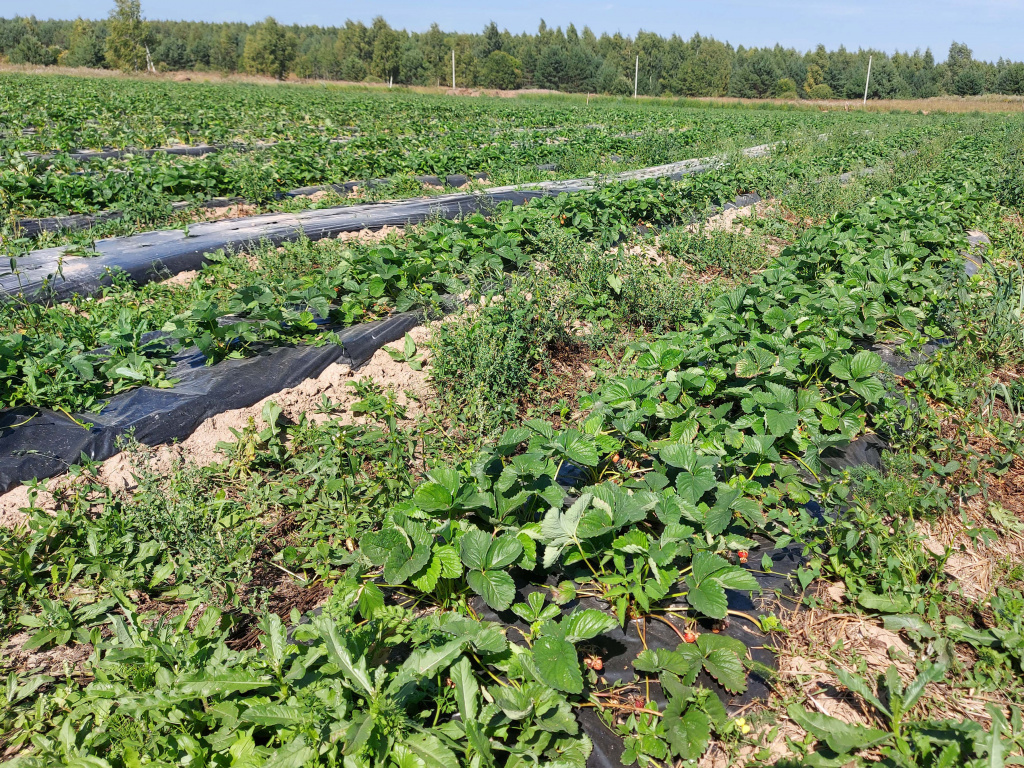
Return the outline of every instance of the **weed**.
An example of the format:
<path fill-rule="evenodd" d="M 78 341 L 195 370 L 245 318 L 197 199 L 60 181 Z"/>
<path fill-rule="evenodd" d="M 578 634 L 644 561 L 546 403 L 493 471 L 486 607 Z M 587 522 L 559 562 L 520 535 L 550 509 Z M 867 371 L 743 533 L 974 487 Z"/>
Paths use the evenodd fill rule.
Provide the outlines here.
<path fill-rule="evenodd" d="M 696 275 L 702 275 L 709 272 L 735 278 L 746 277 L 751 272 L 764 267 L 768 260 L 764 242 L 759 238 L 739 232 L 702 228 L 694 232 L 684 229 L 673 229 L 661 234 L 659 238 L 662 250 L 671 257 L 682 262 Z"/>
<path fill-rule="evenodd" d="M 561 309 L 550 285 L 541 278 L 514 279 L 502 295 L 493 297 L 477 311 L 456 322 L 445 323 L 439 326 L 432 341 L 432 376 L 436 389 L 448 404 L 459 409 L 474 410 L 479 402 L 487 411 L 483 418 L 488 427 L 493 428 L 512 419 L 523 405 L 534 401 L 541 382 L 547 373 L 548 347 L 553 342 L 567 339 L 567 332 Z"/>

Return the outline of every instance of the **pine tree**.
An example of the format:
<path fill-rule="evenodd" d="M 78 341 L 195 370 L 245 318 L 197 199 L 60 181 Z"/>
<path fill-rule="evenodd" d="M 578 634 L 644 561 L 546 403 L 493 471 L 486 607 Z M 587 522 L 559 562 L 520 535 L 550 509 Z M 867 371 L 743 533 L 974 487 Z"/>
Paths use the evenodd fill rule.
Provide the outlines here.
<path fill-rule="evenodd" d="M 60 63 L 74 67 L 99 67 L 103 65 L 104 59 L 104 53 L 103 46 L 97 37 L 93 25 L 80 18 L 75 21 L 69 41 L 68 48 Z"/>
<path fill-rule="evenodd" d="M 521 62 L 504 51 L 496 50 L 491 53 L 484 61 L 481 68 L 481 84 L 486 87 L 510 90 L 516 89 L 520 86 L 522 79 Z"/>
<path fill-rule="evenodd" d="M 481 50 L 482 57 L 485 58 L 494 52 L 502 50 L 502 42 L 501 35 L 495 22 L 491 21 L 485 28 L 483 35 L 483 44 Z"/>

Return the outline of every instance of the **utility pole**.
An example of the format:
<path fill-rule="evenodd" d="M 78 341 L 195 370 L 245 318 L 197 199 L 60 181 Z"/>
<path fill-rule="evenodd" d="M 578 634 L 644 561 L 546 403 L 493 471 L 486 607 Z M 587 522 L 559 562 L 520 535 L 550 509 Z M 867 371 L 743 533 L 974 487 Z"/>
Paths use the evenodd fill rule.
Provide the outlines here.
<path fill-rule="evenodd" d="M 455 52 L 452 48 L 452 89 L 455 90 Z"/>
<path fill-rule="evenodd" d="M 638 75 L 639 55 L 637 55 L 636 60 L 635 72 L 634 89 L 634 99 L 638 98 L 637 97 L 638 83 Z"/>
<path fill-rule="evenodd" d="M 867 73 L 867 77 L 865 87 L 863 103 L 865 107 L 866 105 L 871 71 L 872 57 L 873 56 L 869 55 L 869 63 Z"/>

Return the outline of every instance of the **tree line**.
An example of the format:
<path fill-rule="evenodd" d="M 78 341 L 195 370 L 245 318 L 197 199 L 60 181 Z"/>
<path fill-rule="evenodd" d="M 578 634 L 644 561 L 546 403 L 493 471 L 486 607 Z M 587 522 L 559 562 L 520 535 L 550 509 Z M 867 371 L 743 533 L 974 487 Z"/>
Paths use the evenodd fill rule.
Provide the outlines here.
<path fill-rule="evenodd" d="M 736 46 L 697 34 L 688 39 L 641 31 L 633 37 L 607 33 L 597 36 L 587 27 L 550 28 L 542 19 L 536 33 L 513 34 L 490 23 L 478 34 L 443 32 L 436 23 L 423 33 L 394 29 L 380 16 L 369 25 L 349 20 L 341 27 L 282 25 L 270 17 L 258 24 L 144 20 L 139 0 L 118 0 L 107 20 L 38 20 L 33 17 L 0 18 L 0 57 L 14 63 L 114 68 L 128 71 L 145 69 L 241 72 L 273 76 L 422 85 L 452 85 L 452 50 L 455 54 L 455 86 L 511 89 L 530 87 L 620 95 L 633 93 L 636 56 L 640 59 L 639 94 L 659 96 L 727 96 L 753 98 L 862 98 L 869 62 L 872 58 L 869 98 L 923 98 L 947 94 L 966 96 L 987 93 L 1024 95 L 1024 63 L 1000 59 L 996 63 L 976 60 L 967 44 L 952 42 L 945 61 L 937 64 L 931 50 L 903 52 L 828 50 L 821 44 L 808 53 L 780 46 L 765 48 Z"/>

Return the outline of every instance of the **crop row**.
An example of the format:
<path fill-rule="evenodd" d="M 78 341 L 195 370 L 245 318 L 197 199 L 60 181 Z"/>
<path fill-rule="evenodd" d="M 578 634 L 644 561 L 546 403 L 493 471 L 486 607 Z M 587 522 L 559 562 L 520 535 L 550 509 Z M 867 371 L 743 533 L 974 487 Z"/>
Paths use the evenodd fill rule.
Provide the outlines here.
<path fill-rule="evenodd" d="M 0 340 L 0 393 L 7 404 L 80 410 L 102 407 L 103 398 L 140 385 L 169 386 L 168 373 L 175 353 L 194 345 L 213 363 L 225 357 L 243 355 L 255 345 L 309 340 L 322 336 L 322 320 L 338 328 L 380 317 L 391 311 L 432 306 L 445 293 L 461 293 L 467 280 L 500 279 L 505 272 L 519 269 L 540 251 L 533 234 L 541 223 L 552 220 L 575 236 L 598 240 L 610 246 L 627 235 L 639 222 L 665 224 L 688 220 L 709 205 L 720 205 L 743 193 L 778 194 L 798 183 L 822 178 L 849 161 L 846 146 L 785 152 L 768 160 L 734 164 L 676 182 L 660 181 L 633 182 L 602 187 L 595 192 L 540 199 L 520 209 L 505 211 L 488 219 L 478 215 L 462 223 L 438 223 L 411 233 L 395 245 L 346 249 L 332 243 L 318 250 L 315 263 L 300 263 L 295 271 L 253 282 L 249 276 L 236 274 L 216 256 L 204 272 L 206 287 L 185 295 L 156 288 L 141 290 L 136 297 L 129 286 L 118 282 L 117 301 L 99 303 L 79 298 L 69 305 L 45 308 L 22 306 L 15 300 L 4 305 L 4 333 Z M 894 157 L 894 146 L 878 142 L 873 152 Z M 152 338 L 152 332 L 163 330 L 169 338 Z"/>
<path fill-rule="evenodd" d="M 179 161 L 153 158 L 138 158 L 104 176 L 58 172 L 49 167 L 39 183 L 45 182 L 45 190 L 35 191 L 24 183 L 29 178 L 13 172 L 8 179 L 22 188 L 14 194 L 51 198 L 51 202 L 39 204 L 49 209 L 103 209 L 92 233 L 74 234 L 70 231 L 57 235 L 57 242 L 72 241 L 82 243 L 108 233 L 127 234 L 139 228 L 171 224 L 191 216 L 188 200 L 201 201 L 214 192 L 241 192 L 250 202 L 271 209 L 293 209 L 296 205 L 320 207 L 339 204 L 335 196 L 311 204 L 300 201 L 272 202 L 277 198 L 289 197 L 282 192 L 303 181 L 332 175 L 330 155 L 290 154 L 281 146 L 262 150 L 257 155 L 242 153 L 233 159 L 233 153 L 196 160 Z M 904 128 L 887 131 L 869 138 L 856 134 L 838 134 L 824 143 L 817 137 L 810 141 L 809 172 L 829 176 L 865 165 L 881 165 L 926 141 L 934 141 L 950 133 L 939 129 Z M 375 186 L 367 193 L 375 200 L 420 189 L 415 176 L 398 175 L 388 186 Z M 10 220 L 6 228 L 12 235 L 13 247 L 28 247 L 33 235 L 54 229 L 50 225 L 40 227 L 30 219 L 22 225 Z M 494 181 L 518 181 L 551 174 L 538 173 L 548 165 L 511 172 L 507 157 L 489 176 Z M 808 154 L 806 143 L 797 140 L 774 145 L 777 152 Z M 563 157 L 560 175 L 581 171 L 577 161 Z M 598 163 L 595 167 L 618 170 L 638 163 L 636 156 L 627 164 Z M 667 155 L 657 154 L 654 159 L 664 160 Z M 54 236 L 47 236 L 47 242 L 54 242 Z"/>
<path fill-rule="evenodd" d="M 1005 136 L 961 137 L 931 172 L 812 226 L 748 282 L 721 293 L 693 328 L 635 342 L 627 366 L 598 380 L 571 424 L 523 419 L 464 461 L 433 464 L 411 488 L 383 473 L 363 487 L 367 449 L 382 466 L 417 460 L 398 429 L 395 405 L 369 391 L 361 407 L 391 425 L 371 438 L 350 425 L 284 427 L 268 405 L 265 428 L 239 434 L 234 467 L 259 466 L 279 508 L 310 511 L 300 520 L 318 533 L 282 550 L 276 564 L 330 590 L 323 612 L 308 622 L 267 612 L 259 621 L 260 646 L 240 651 L 229 645 L 235 616 L 191 601 L 179 616 L 148 623 L 138 605 L 142 595 L 189 600 L 193 562 L 131 533 L 143 526 L 130 502 L 70 505 L 54 517 L 34 512 L 32 528 L 7 541 L 0 562 L 6 599 L 46 583 L 56 589 L 80 582 L 97 596 L 50 623 L 27 616 L 38 644 L 92 642 L 88 678 L 13 675 L 7 688 L 12 745 L 29 748 L 20 767 L 93 759 L 119 766 L 149 760 L 310 764 L 462 766 L 550 764 L 583 768 L 595 747 L 584 717 L 593 709 L 623 743 L 625 764 L 700 759 L 712 737 L 741 732 L 714 691 L 744 692 L 752 665 L 744 643 L 710 630 L 731 621 L 771 630 L 773 617 L 738 613 L 735 595 L 759 590 L 758 574 L 775 566 L 764 544 L 813 541 L 821 527 L 804 506 L 814 496 L 830 514 L 845 506 L 842 483 L 833 487 L 822 455 L 869 432 L 899 429 L 888 417 L 901 394 L 873 347 L 881 342 L 911 350 L 950 332 L 949 305 L 974 287 L 962 278 L 965 231 L 993 214 Z M 447 234 L 446 256 L 467 249 L 467 258 L 448 277 L 474 269 L 494 278 L 526 260 L 541 217 L 595 241 L 614 242 L 623 227 L 685 211 L 687 185 L 714 183 L 712 174 L 676 185 L 650 182 L 598 189 L 592 210 L 580 210 L 580 197 L 555 198 L 488 220 L 435 226 L 409 236 L 430 243 Z M 793 708 L 790 717 L 829 746 L 833 765 L 865 746 L 890 749 L 910 764 L 938 751 L 967 760 L 1006 750 L 998 727 L 975 741 L 967 726 L 895 724 L 893 735 Z M 642 690 L 642 705 L 624 704 L 602 669 L 601 641 L 619 631 L 642 632 L 655 623 L 669 625 L 683 642 L 651 644 L 617 678 Z M 387 264 L 369 279 L 368 295 L 394 305 L 419 285 L 431 292 L 461 288 L 433 280 L 434 264 L 408 283 Z M 938 653 L 902 698 L 909 706 L 947 669 Z M 224 490 L 215 502 L 221 532 L 233 527 L 245 504 Z M 891 588 L 877 571 L 862 586 L 863 605 L 883 605 Z M 829 552 L 870 550 L 875 532 L 851 529 Z M 278 483 L 289 471 L 308 479 L 299 489 Z M 258 304 L 263 291 L 244 292 L 242 310 Z M 611 291 L 630 275 L 600 275 Z M 254 549 L 239 548 L 231 562 L 248 562 Z M 38 612 L 57 617 L 49 596 Z"/>
<path fill-rule="evenodd" d="M 706 111 L 654 109 L 642 132 L 622 130 L 639 124 L 636 112 L 607 104 L 590 111 L 576 107 L 553 107 L 540 101 L 489 104 L 451 103 L 402 95 L 384 96 L 331 90 L 329 99 L 317 89 L 270 89 L 270 93 L 242 87 L 241 99 L 280 100 L 280 112 L 291 119 L 292 133 L 225 137 L 211 134 L 166 137 L 158 142 L 140 142 L 140 146 L 162 146 L 175 137 L 190 143 L 244 141 L 252 150 L 235 149 L 197 159 L 163 154 L 87 161 L 60 154 L 38 158 L 24 153 L 25 136 L 0 138 L 0 155 L 8 161 L 0 171 L 0 196 L 11 215 L 5 223 L 10 231 L 11 219 L 120 209 L 151 217 L 168 215 L 170 202 L 239 195 L 260 204 L 293 187 L 387 176 L 488 172 L 497 183 L 537 178 L 535 166 L 555 164 L 568 176 L 603 170 L 617 159 L 623 167 L 653 165 L 726 149 L 738 143 L 749 144 L 821 133 L 847 137 L 847 165 L 874 159 L 878 152 L 861 132 L 868 127 L 890 146 L 899 135 L 906 150 L 936 130 L 907 115 L 893 128 L 867 115 L 838 120 L 826 115 L 797 119 L 784 112 L 721 114 Z M 79 94 L 71 92 L 48 103 L 50 127 L 78 127 Z M 520 123 L 536 124 L 561 109 L 557 132 L 520 131 Z M 152 84 L 120 83 L 106 99 L 123 108 L 117 97 Z M 111 116 L 129 114 L 157 125 L 161 118 L 140 107 L 135 111 L 112 110 Z M 353 122 L 361 127 L 339 144 L 337 131 L 320 129 Z M 39 88 L 11 89 L 11 98 L 40 99 Z M 354 112 L 350 121 L 336 121 L 321 114 L 348 108 Z M 215 87 L 197 98 L 201 102 L 226 95 Z M 231 103 L 216 110 L 224 120 L 232 120 Z M 57 78 L 53 89 L 72 86 Z M 255 110 L 239 110 L 248 121 Z M 609 118 L 595 125 L 595 114 Z M 192 104 L 190 114 L 205 114 Z M 74 88 L 90 88 L 74 81 Z M 57 107 L 67 101 L 65 113 Z M 302 94 L 311 96 L 303 106 Z"/>
<path fill-rule="evenodd" d="M 150 148 L 179 144 L 208 144 L 251 143 L 321 137 L 460 136 L 480 142 L 496 134 L 512 139 L 533 133 L 552 133 L 552 128 L 612 134 L 685 132 L 695 128 L 707 135 L 719 133 L 763 140 L 765 133 L 807 124 L 809 116 L 775 112 L 732 115 L 660 105 L 637 106 L 626 102 L 597 101 L 592 105 L 546 99 L 452 99 L 331 87 L 306 86 L 275 88 L 266 86 L 99 81 L 77 78 L 4 74 L 0 93 L 0 155 L 29 151 L 46 152 L 105 148 Z"/>

